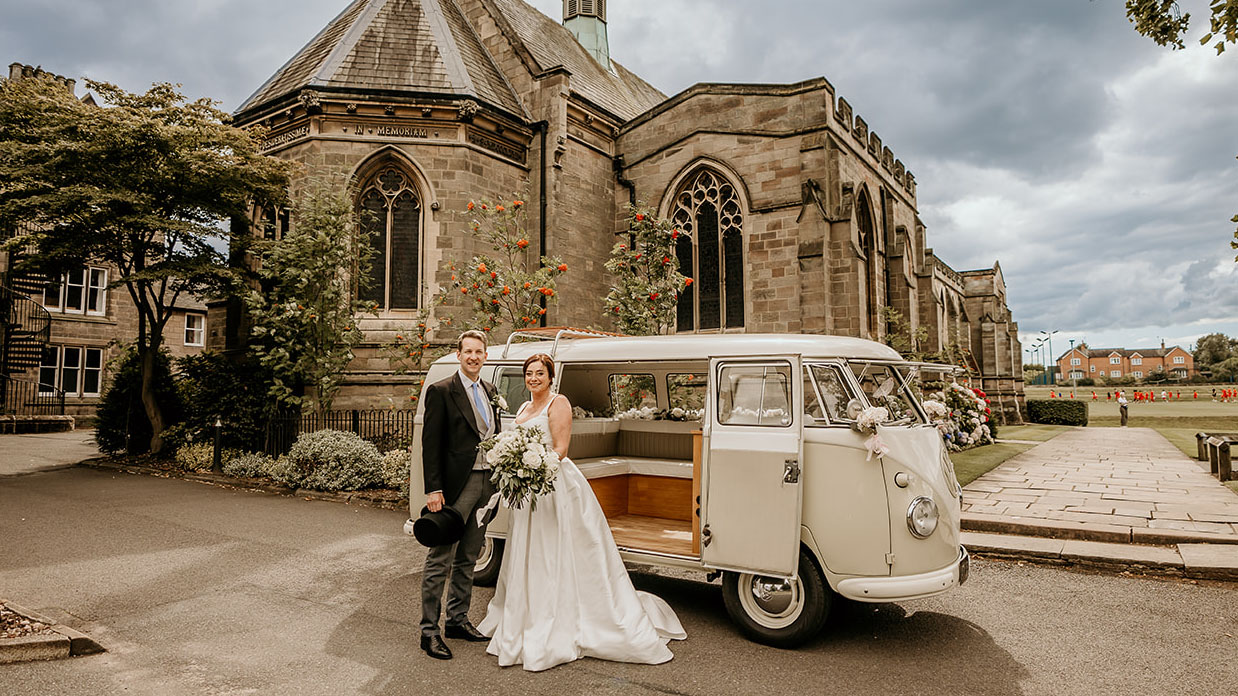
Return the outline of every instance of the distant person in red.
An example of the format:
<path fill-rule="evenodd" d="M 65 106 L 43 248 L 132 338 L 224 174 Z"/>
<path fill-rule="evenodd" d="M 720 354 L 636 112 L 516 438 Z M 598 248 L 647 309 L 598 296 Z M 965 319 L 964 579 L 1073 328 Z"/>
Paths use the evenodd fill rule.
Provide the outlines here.
<path fill-rule="evenodd" d="M 1094 390 L 1092 393 L 1092 400 L 1096 401 L 1097 400 L 1097 394 Z"/>
<path fill-rule="evenodd" d="M 1197 390 L 1193 392 L 1193 399 L 1197 400 L 1198 398 L 1198 392 Z"/>

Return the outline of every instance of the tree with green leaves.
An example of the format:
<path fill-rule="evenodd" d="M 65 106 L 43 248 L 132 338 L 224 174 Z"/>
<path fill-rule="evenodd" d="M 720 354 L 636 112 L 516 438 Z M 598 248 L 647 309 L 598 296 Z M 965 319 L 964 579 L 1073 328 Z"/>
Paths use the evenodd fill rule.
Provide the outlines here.
<path fill-rule="evenodd" d="M 1238 355 L 1238 340 L 1233 339 L 1221 333 L 1213 333 L 1201 337 L 1196 341 L 1193 356 L 1196 368 L 1203 370 L 1210 369 L 1214 366 Z"/>
<path fill-rule="evenodd" d="M 319 408 L 329 408 L 347 366 L 354 356 L 354 347 L 364 338 L 355 318 L 361 312 L 377 313 L 374 302 L 359 300 L 358 279 L 368 278 L 372 249 L 360 236 L 357 215 L 348 194 L 323 182 L 312 182 L 297 196 L 292 211 L 290 228 L 280 239 L 251 242 L 260 284 L 245 295 L 245 302 L 252 324 L 250 348 L 273 378 L 269 395 L 277 403 L 297 408 L 316 402 Z"/>
<path fill-rule="evenodd" d="M 222 237 L 244 238 L 250 233 L 242 224 L 226 232 L 223 221 L 247 219 L 251 203 L 280 204 L 286 197 L 288 164 L 261 154 L 256 133 L 229 126 L 229 116 L 207 99 L 189 101 L 171 84 L 155 84 L 145 94 L 131 94 L 111 84 L 87 80 L 87 84 L 103 101 L 103 108 L 81 101 L 51 78 L 37 77 L 0 82 L 0 230 L 23 230 L 6 243 L 7 248 L 34 251 L 22 257 L 18 269 L 42 273 L 54 278 L 91 260 L 110 263 L 118 270 L 111 286 L 125 287 L 138 312 L 138 331 L 135 344 L 142 368 L 141 400 L 152 429 L 150 451 L 161 452 L 166 423 L 155 387 L 157 355 L 178 298 L 188 294 L 206 297 L 225 295 L 237 278 L 218 249 Z"/>
<path fill-rule="evenodd" d="M 1126 16 L 1139 33 L 1151 39 L 1161 46 L 1168 46 L 1175 50 L 1185 48 L 1183 37 L 1189 29 L 1191 21 L 1190 14 L 1182 12 L 1178 3 L 1173 0 L 1126 0 Z M 1200 45 L 1207 45 L 1216 38 L 1214 47 L 1218 55 L 1224 52 L 1227 44 L 1238 42 L 1238 0 L 1209 0 L 1209 28 L 1198 40 Z"/>
<path fill-rule="evenodd" d="M 670 332 L 675 327 L 678 296 L 694 281 L 680 272 L 676 246 L 688 233 L 677 228 L 670 219 L 658 219 L 651 209 L 628 206 L 628 234 L 615 243 L 606 266 L 613 279 L 612 289 L 605 299 L 606 312 L 612 316 L 619 330 L 627 335 L 656 335 Z"/>
<path fill-rule="evenodd" d="M 490 252 L 473 256 L 468 262 L 450 262 L 451 279 L 446 291 L 435 298 L 437 304 L 462 301 L 472 310 L 474 328 L 495 334 L 536 326 L 546 313 L 546 303 L 557 302 L 556 278 L 569 269 L 560 259 L 535 255 L 526 223 L 526 205 L 520 197 L 514 196 L 510 202 L 484 200 L 468 202 L 467 212 L 472 218 L 469 223 L 472 234 L 490 247 Z M 444 318 L 443 322 L 450 325 L 450 318 Z"/>
<path fill-rule="evenodd" d="M 1183 38 L 1190 25 L 1190 14 L 1182 12 L 1177 2 L 1173 0 L 1126 0 L 1126 15 L 1139 33 L 1151 39 L 1161 46 L 1168 46 L 1174 50 L 1186 48 Z M 1209 29 L 1198 41 L 1203 46 L 1216 39 L 1214 47 L 1218 55 L 1224 52 L 1227 44 L 1238 43 L 1238 0 L 1209 0 Z M 1233 249 L 1238 249 L 1238 228 L 1234 231 L 1235 240 L 1230 243 Z M 1238 223 L 1238 215 L 1234 215 L 1229 222 Z"/>

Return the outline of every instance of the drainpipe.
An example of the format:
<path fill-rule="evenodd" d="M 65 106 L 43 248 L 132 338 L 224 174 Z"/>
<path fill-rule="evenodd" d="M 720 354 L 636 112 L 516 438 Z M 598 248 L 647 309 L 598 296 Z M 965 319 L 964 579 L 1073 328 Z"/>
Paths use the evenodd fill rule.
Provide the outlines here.
<path fill-rule="evenodd" d="M 623 155 L 618 155 L 613 158 L 613 167 L 617 183 L 629 190 L 629 202 L 632 206 L 636 206 L 636 191 L 634 182 L 626 178 L 623 174 L 623 169 L 626 167 Z"/>
<path fill-rule="evenodd" d="M 540 133 L 540 144 L 539 203 L 539 255 L 546 256 L 547 234 L 547 217 L 548 199 L 546 190 L 548 175 L 549 157 L 547 151 L 547 145 L 549 125 L 549 120 L 543 120 L 534 124 L 534 129 Z M 547 324 L 547 315 L 543 313 L 540 317 L 539 325 L 544 328 Z M 546 296 L 542 295 L 539 302 L 541 309 L 545 310 L 547 306 Z"/>

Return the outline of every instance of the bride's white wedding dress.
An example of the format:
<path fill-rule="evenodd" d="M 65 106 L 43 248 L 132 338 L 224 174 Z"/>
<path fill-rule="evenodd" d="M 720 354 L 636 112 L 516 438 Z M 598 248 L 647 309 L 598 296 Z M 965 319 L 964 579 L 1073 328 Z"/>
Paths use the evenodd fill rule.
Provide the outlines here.
<path fill-rule="evenodd" d="M 622 561 L 601 507 L 582 473 L 571 460 L 563 458 L 553 492 L 539 497 L 535 512 L 528 505 L 511 511 L 511 522 L 496 592 L 478 629 L 491 638 L 486 652 L 498 656 L 500 666 L 520 664 L 528 671 L 541 671 L 585 656 L 614 661 L 657 664 L 673 659 L 667 641 L 687 638 L 681 624 L 668 604 L 652 594 L 635 590 Z M 549 433 L 548 407 L 516 427 L 539 427 Z"/>

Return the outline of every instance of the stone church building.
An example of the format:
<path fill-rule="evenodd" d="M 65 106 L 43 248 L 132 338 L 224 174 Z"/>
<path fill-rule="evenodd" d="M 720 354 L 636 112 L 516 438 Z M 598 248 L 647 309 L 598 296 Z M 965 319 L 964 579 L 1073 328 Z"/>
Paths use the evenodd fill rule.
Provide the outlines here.
<path fill-rule="evenodd" d="M 304 164 L 307 175 L 330 175 L 354 187 L 358 208 L 371 211 L 377 248 L 372 297 L 381 307 L 380 317 L 362 322 L 369 338 L 382 341 L 428 303 L 450 277 L 446 265 L 486 251 L 472 235 L 464 211 L 469 200 L 523 197 L 529 204 L 529 225 L 544 253 L 562 258 L 572 270 L 558 279 L 563 302 L 549 306 L 548 325 L 598 326 L 606 321 L 601 301 L 610 288 L 603 264 L 625 221 L 628 202 L 646 203 L 693 235 L 678 251 L 681 267 L 695 282 L 679 304 L 679 332 L 791 332 L 838 334 L 884 340 L 890 330 L 880 308 L 893 307 L 913 329 L 926 328 L 929 352 L 952 346 L 967 351 L 974 375 L 1007 420 L 1020 420 L 1022 388 L 1021 350 L 1000 267 L 957 272 L 933 254 L 917 211 L 916 180 L 910 170 L 823 77 L 792 84 L 699 84 L 669 98 L 610 57 L 604 0 L 564 0 L 561 23 L 519 0 L 355 0 L 236 110 L 238 124 L 266 126 L 266 152 Z M 338 404 L 389 391 L 398 382 L 374 349 L 355 360 Z M 259 213 L 274 234 L 288 224 L 286 214 Z M 211 338 L 220 348 L 237 338 L 230 328 Z"/>

